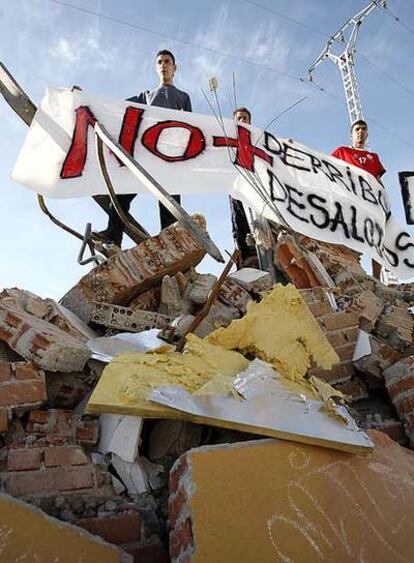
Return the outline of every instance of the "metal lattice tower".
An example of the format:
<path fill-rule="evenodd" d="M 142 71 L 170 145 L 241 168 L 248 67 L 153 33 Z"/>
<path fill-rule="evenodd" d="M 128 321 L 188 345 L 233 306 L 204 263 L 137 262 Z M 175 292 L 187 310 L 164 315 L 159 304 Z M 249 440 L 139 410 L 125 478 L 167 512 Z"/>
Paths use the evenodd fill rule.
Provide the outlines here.
<path fill-rule="evenodd" d="M 355 120 L 363 118 L 362 106 L 360 99 L 357 80 L 354 68 L 355 56 L 355 47 L 360 27 L 363 20 L 376 8 L 380 6 L 385 9 L 386 7 L 386 0 L 372 0 L 366 7 L 347 20 L 329 40 L 323 50 L 308 71 L 308 77 L 312 82 L 312 73 L 318 65 L 326 59 L 329 59 L 337 65 L 341 73 L 351 125 Z M 341 54 L 335 54 L 332 49 L 336 42 L 345 43 L 345 37 L 349 31 L 349 37 L 344 50 Z"/>

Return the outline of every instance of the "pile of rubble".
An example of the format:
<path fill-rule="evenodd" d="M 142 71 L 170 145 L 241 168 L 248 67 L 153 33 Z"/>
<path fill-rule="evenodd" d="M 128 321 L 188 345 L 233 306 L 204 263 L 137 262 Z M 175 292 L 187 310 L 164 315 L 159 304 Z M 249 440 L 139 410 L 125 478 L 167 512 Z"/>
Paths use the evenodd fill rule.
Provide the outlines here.
<path fill-rule="evenodd" d="M 190 234 L 177 223 L 135 247 L 116 254 L 84 276 L 58 303 L 18 289 L 6 289 L 0 295 L 0 473 L 1 491 L 35 505 L 50 516 L 85 529 L 132 555 L 137 563 L 169 561 L 169 523 L 176 520 L 177 507 L 173 497 L 168 510 L 170 468 L 180 456 L 195 446 L 258 439 L 250 434 L 173 420 L 150 420 L 115 414 L 85 415 L 85 406 L 106 365 L 91 355 L 90 341 L 100 337 L 110 337 L 121 332 L 138 333 L 156 328 L 164 340 L 175 343 L 184 335 L 205 304 L 217 281 L 214 275 L 197 273 L 195 268 L 204 256 L 204 251 Z M 340 363 L 329 370 L 314 367 L 310 372 L 344 393 L 351 401 L 351 412 L 362 428 L 380 430 L 404 446 L 414 447 L 414 380 L 413 317 L 410 311 L 414 296 L 409 287 L 388 288 L 364 274 L 356 255 L 341 248 L 281 232 L 275 243 L 275 267 L 280 278 L 295 285 L 340 358 Z M 271 273 L 245 268 L 230 275 L 219 289 L 214 303 L 194 332 L 201 337 L 244 316 L 249 302 L 261 300 L 261 294 L 272 287 Z M 172 536 L 170 549 L 173 562 L 180 560 L 176 539 Z"/>

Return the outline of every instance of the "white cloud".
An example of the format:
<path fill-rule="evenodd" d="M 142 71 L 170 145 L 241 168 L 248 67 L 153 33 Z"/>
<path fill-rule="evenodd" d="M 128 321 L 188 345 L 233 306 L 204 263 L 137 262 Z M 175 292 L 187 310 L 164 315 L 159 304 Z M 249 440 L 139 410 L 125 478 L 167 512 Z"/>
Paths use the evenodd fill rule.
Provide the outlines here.
<path fill-rule="evenodd" d="M 113 67 L 119 56 L 116 48 L 107 46 L 109 45 L 101 40 L 100 31 L 90 28 L 76 34 L 71 33 L 66 37 L 59 37 L 50 48 L 48 54 L 53 61 L 58 61 L 60 65 L 69 66 L 80 62 L 82 66 L 86 66 L 104 70 Z"/>

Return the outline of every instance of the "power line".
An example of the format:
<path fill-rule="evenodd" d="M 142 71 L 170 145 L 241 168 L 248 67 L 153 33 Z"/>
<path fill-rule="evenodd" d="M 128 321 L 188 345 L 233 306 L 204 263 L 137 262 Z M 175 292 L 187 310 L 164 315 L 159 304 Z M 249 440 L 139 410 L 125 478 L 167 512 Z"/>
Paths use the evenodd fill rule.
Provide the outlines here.
<path fill-rule="evenodd" d="M 260 9 L 276 15 L 279 17 L 297 25 L 303 28 L 314 32 L 325 37 L 330 38 L 330 35 L 310 25 L 293 18 L 275 10 L 273 8 L 269 8 L 258 3 L 250 0 L 240 0 L 244 2 Z"/>
<path fill-rule="evenodd" d="M 296 25 L 297 26 L 304 28 L 317 34 L 325 37 L 329 39 L 332 36 L 319 29 L 294 18 L 286 15 L 272 8 L 269 8 L 257 2 L 250 0 L 238 0 L 264 11 L 271 13 Z M 372 61 L 360 51 L 356 49 L 356 53 L 374 68 L 388 79 L 393 82 L 406 92 L 409 94 L 414 96 L 414 91 L 409 88 L 396 78 Z M 400 18 L 397 16 L 387 8 L 382 10 L 390 17 L 405 27 L 409 31 L 414 34 L 414 32 L 401 22 Z"/>
<path fill-rule="evenodd" d="M 399 17 L 392 11 L 387 7 L 388 8 L 383 9 L 384 13 L 393 20 L 398 23 L 412 35 L 414 36 L 414 30 L 412 29 L 406 24 L 402 21 L 400 17 Z"/>
<path fill-rule="evenodd" d="M 245 58 L 204 45 L 188 40 L 179 38 L 175 36 L 146 27 L 129 22 L 113 16 L 78 6 L 72 4 L 63 0 L 48 0 L 51 2 L 60 5 L 91 15 L 125 26 L 141 31 L 155 35 L 190 46 L 203 49 L 212 53 L 227 57 L 249 65 L 264 69 L 271 72 L 275 72 L 298 82 L 300 78 L 277 68 L 267 66 Z"/>
<path fill-rule="evenodd" d="M 138 25 L 104 13 L 74 5 L 63 0 L 49 0 L 50 2 L 118 24 L 140 31 L 158 36 L 190 46 L 208 51 L 212 53 L 236 60 L 240 62 L 278 74 L 282 75 L 294 81 L 309 85 L 315 88 L 335 100 L 342 105 L 347 105 L 340 98 L 323 87 L 314 81 L 312 82 L 298 76 L 293 75 L 277 68 L 267 66 L 229 53 L 188 40 L 179 38 L 144 26 Z M 371 122 L 405 145 L 412 147 L 411 143 L 401 138 L 385 127 L 376 122 L 370 118 Z M 295 19 L 284 16 L 292 21 L 307 27 L 315 32 L 316 28 L 312 28 Z M 264 7 L 255 3 L 249 2 L 261 8 Z M 276 13 L 273 9 L 272 13 Z M 247 2 L 249 0 L 242 0 Z M 319 31 L 317 33 L 324 33 Z"/>
<path fill-rule="evenodd" d="M 413 95 L 414 97 L 414 91 L 410 89 L 406 86 L 400 81 L 394 77 L 363 54 L 360 51 L 356 50 L 356 53 L 370 65 L 374 68 L 379 72 L 385 76 L 391 81 L 393 82 L 409 94 Z"/>

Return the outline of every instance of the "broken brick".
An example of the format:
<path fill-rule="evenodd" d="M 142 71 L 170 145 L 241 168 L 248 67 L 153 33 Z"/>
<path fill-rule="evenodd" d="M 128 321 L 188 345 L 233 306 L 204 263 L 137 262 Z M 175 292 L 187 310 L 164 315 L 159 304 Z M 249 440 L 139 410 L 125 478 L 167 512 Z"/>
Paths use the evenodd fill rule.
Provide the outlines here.
<path fill-rule="evenodd" d="M 269 272 L 260 270 L 253 268 L 242 268 L 229 275 L 230 278 L 249 292 L 257 293 L 271 289 L 273 284 L 271 276 Z"/>
<path fill-rule="evenodd" d="M 59 492 L 73 491 L 85 489 L 90 489 L 94 487 L 94 476 L 95 474 L 93 465 L 83 465 L 85 466 L 49 468 L 32 471 L 9 472 L 1 474 L 1 478 L 3 483 L 4 491 L 13 496 L 44 495 Z"/>
<path fill-rule="evenodd" d="M 62 304 L 86 322 L 90 320 L 92 301 L 107 302 L 114 304 L 127 305 L 140 293 L 159 283 L 165 275 L 173 275 L 180 271 L 184 271 L 199 263 L 205 255 L 205 251 L 187 230 L 179 223 L 174 223 L 162 231 L 159 235 L 147 239 L 131 249 L 121 251 L 107 259 L 104 263 L 96 267 L 82 278 L 79 283 L 66 294 L 62 300 Z M 203 220 L 200 215 L 192 217 L 202 226 Z"/>
<path fill-rule="evenodd" d="M 11 449 L 8 454 L 7 461 L 7 471 L 25 471 L 30 470 L 39 469 L 41 465 L 41 456 L 42 452 L 40 449 L 28 448 L 20 448 L 16 449 Z"/>
<path fill-rule="evenodd" d="M 24 362 L 0 362 L 0 371 L 3 375 L 0 381 L 0 407 L 5 407 L 9 409 L 16 407 L 36 407 L 46 400 L 46 390 L 44 373 L 32 364 L 28 364 Z"/>
<path fill-rule="evenodd" d="M 405 422 L 406 432 L 411 442 L 412 447 L 414 448 L 414 356 L 410 356 L 399 361 L 385 370 L 384 375 L 385 384 L 389 395 L 400 417 Z"/>
<path fill-rule="evenodd" d="M 377 378 L 382 378 L 383 371 L 400 359 L 400 354 L 391 346 L 370 334 L 369 337 L 371 348 L 371 353 L 365 356 L 364 356 L 353 362 L 355 367 L 362 372 Z"/>
<path fill-rule="evenodd" d="M 243 314 L 246 312 L 248 303 L 253 301 L 252 296 L 243 288 L 238 284 L 231 280 L 232 279 L 227 278 L 222 285 L 218 294 L 218 300 L 227 305 L 230 305 L 236 308 L 239 312 Z"/>
<path fill-rule="evenodd" d="M 5 432 L 7 431 L 8 425 L 8 414 L 6 409 L 4 408 L 0 408 L 0 433 Z"/>
<path fill-rule="evenodd" d="M 360 314 L 359 323 L 360 328 L 369 332 L 373 330 L 380 315 L 384 307 L 384 303 L 382 299 L 379 299 L 371 290 L 365 290 L 355 299 L 355 305 L 358 309 Z"/>
<path fill-rule="evenodd" d="M 168 326 L 172 319 L 165 315 L 156 312 L 140 310 L 101 302 L 103 303 L 93 303 L 91 313 L 91 322 L 110 328 L 114 328 L 125 331 L 134 332 L 139 332 L 154 328 L 158 328 L 162 329 Z"/>
<path fill-rule="evenodd" d="M 79 526 L 93 534 L 99 536 L 109 543 L 120 544 L 138 541 L 141 539 L 141 517 L 139 511 L 135 511 L 124 512 L 120 514 L 107 515 L 91 518 L 83 518 L 73 523 Z"/>
<path fill-rule="evenodd" d="M 85 343 L 51 324 L 34 316 L 8 305 L 0 304 L 0 327 L 3 331 L 0 338 L 6 341 L 8 345 L 26 359 L 31 360 L 43 369 L 50 371 L 75 371 L 82 370 L 90 356 L 90 352 Z"/>
<path fill-rule="evenodd" d="M 81 448 L 74 446 L 65 446 L 61 447 L 49 447 L 44 450 L 44 463 L 46 467 L 52 467 L 68 465 L 77 466 L 87 464 L 89 460 Z"/>

